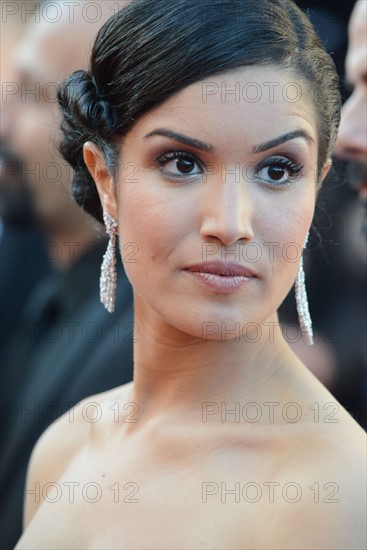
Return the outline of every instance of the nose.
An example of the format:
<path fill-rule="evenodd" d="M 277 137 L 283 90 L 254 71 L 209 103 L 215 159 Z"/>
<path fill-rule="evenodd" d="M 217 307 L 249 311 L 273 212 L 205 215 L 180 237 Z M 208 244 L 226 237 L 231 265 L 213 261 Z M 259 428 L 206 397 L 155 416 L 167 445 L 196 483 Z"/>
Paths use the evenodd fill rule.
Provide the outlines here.
<path fill-rule="evenodd" d="M 341 158 L 365 161 L 367 153 L 367 102 L 366 93 L 364 90 L 356 88 L 351 96 L 344 105 L 342 109 L 340 126 L 335 148 L 334 153 Z"/>
<path fill-rule="evenodd" d="M 240 240 L 252 241 L 254 234 L 252 223 L 253 217 L 253 202 L 249 185 L 243 178 L 232 175 L 225 174 L 225 177 L 209 178 L 207 182 L 203 184 L 207 186 L 206 191 L 203 197 L 201 231 L 201 236 L 203 240 L 219 239 L 225 246 L 230 245 Z"/>

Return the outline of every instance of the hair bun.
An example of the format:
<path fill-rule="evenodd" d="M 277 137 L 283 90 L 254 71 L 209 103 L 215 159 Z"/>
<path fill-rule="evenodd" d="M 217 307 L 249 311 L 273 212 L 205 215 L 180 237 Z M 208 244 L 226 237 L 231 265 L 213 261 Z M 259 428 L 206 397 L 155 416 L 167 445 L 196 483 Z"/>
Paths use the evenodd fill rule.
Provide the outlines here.
<path fill-rule="evenodd" d="M 117 127 L 117 115 L 113 106 L 103 98 L 99 91 L 92 74 L 88 71 L 78 70 L 61 83 L 58 90 L 58 101 L 63 115 L 63 119 L 61 124 L 62 138 L 59 145 L 59 150 L 63 157 L 73 168 L 74 172 L 71 190 L 74 198 L 79 205 L 103 224 L 102 207 L 95 183 L 84 162 L 83 151 L 83 144 L 90 140 L 95 142 L 104 153 L 104 140 L 111 138 Z"/>
<path fill-rule="evenodd" d="M 76 125 L 80 126 L 83 130 L 92 134 L 97 133 L 101 136 L 107 136 L 115 131 L 117 124 L 117 115 L 113 106 L 103 98 L 99 91 L 94 78 L 90 72 L 82 70 L 78 70 L 69 76 L 62 84 L 59 89 L 58 97 L 59 103 L 70 126 L 75 127 Z"/>

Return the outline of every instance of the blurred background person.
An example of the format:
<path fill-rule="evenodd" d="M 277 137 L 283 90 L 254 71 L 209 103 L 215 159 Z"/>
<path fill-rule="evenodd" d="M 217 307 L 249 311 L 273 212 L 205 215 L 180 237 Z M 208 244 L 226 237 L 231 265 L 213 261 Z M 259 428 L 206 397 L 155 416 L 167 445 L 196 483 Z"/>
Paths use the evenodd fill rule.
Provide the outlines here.
<path fill-rule="evenodd" d="M 13 16 L 22 19 L 23 35 L 14 47 L 11 41 L 5 48 L 8 66 L 1 107 L 2 178 L 0 183 L 2 192 L 1 222 L 2 268 L 1 290 L 2 310 L 2 362 L 0 377 L 2 421 L 2 446 L 0 474 L 1 499 L 0 508 L 0 548 L 12 549 L 21 532 L 26 468 L 32 448 L 42 432 L 63 413 L 85 397 L 131 381 L 133 371 L 132 346 L 137 328 L 132 325 L 132 292 L 119 257 L 117 271 L 118 283 L 115 313 L 109 314 L 99 301 L 99 276 L 102 260 L 108 241 L 104 228 L 79 208 L 70 195 L 72 172 L 57 151 L 60 119 L 56 97 L 56 85 L 70 73 L 85 66 L 90 54 L 90 48 L 99 29 L 118 7 L 117 2 L 80 2 L 72 9 L 61 1 L 36 3 L 32 13 L 30 2 L 8 3 L 20 9 Z M 127 251 L 127 262 L 134 252 L 130 247 Z M 25 282 L 20 301 L 17 292 Z M 16 316 L 11 311 L 16 303 L 18 310 Z M 10 14 L 7 19 L 8 28 L 12 25 Z"/>
<path fill-rule="evenodd" d="M 0 241 L 1 261 L 0 308 L 1 314 L 0 329 L 0 353 L 8 337 L 8 333 L 18 319 L 21 308 L 30 291 L 39 278 L 47 272 L 50 266 L 46 254 L 39 254 L 43 244 L 44 238 L 43 233 L 38 226 L 34 213 L 33 196 L 25 181 L 21 161 L 18 157 L 0 138 Z M 1 21 L 0 46 L 0 62 L 1 102 L 6 103 L 7 95 L 19 85 L 15 81 L 15 67 L 12 59 L 14 50 L 24 31 L 25 25 L 22 21 L 20 10 L 11 16 L 4 13 Z M 26 268 L 27 277 L 19 277 L 19 273 Z M 23 256 L 19 249 L 22 245 Z M 27 254 L 27 261 L 22 260 Z M 28 1 L 27 7 L 32 7 Z M 11 7 L 18 8 L 16 4 Z"/>
<path fill-rule="evenodd" d="M 366 0 L 357 0 L 349 24 L 349 43 L 345 66 L 345 82 L 351 94 L 349 98 L 344 104 L 342 111 L 341 122 L 335 150 L 335 154 L 348 161 L 348 182 L 358 191 L 361 201 L 367 203 L 367 4 Z"/>
<path fill-rule="evenodd" d="M 315 332 L 315 345 L 311 347 L 305 345 L 297 333 L 294 292 L 289 293 L 280 310 L 280 318 L 283 324 L 286 339 L 304 362 L 363 427 L 367 429 L 366 398 L 366 373 L 367 367 L 366 338 L 366 289 L 365 285 L 366 263 L 366 252 L 365 235 L 363 229 L 364 209 L 349 181 L 365 181 L 365 164 L 361 163 L 363 144 L 363 127 L 366 123 L 366 107 L 356 103 L 357 94 L 344 104 L 339 140 L 335 152 L 339 155 L 341 139 L 345 142 L 346 124 L 345 115 L 352 110 L 356 117 L 353 123 L 359 125 L 358 132 L 344 149 L 344 158 L 358 160 L 351 173 L 346 163 L 334 158 L 333 166 L 324 182 L 318 198 L 308 248 L 305 252 L 305 266 L 310 310 Z M 352 50 L 348 48 L 348 23 L 355 3 L 306 0 L 297 3 L 306 10 L 327 50 L 332 55 L 341 79 L 342 98 L 348 98 L 348 90 L 344 76 L 344 64 L 348 50 L 347 64 L 351 64 L 353 57 L 354 77 L 350 76 L 358 86 L 358 101 L 362 102 L 361 95 L 366 94 L 365 76 L 366 66 L 362 69 L 366 52 L 365 37 L 363 40 L 361 29 L 367 22 L 362 12 L 367 4 L 364 0 L 357 7 L 349 26 Z M 356 37 L 355 26 L 359 20 L 359 31 Z M 359 74 L 357 78 L 356 63 L 359 59 Z M 364 144 L 367 139 L 364 129 Z M 332 403 L 328 412 L 332 414 Z M 356 147 L 357 136 L 360 143 Z"/>
<path fill-rule="evenodd" d="M 367 0 L 357 0 L 349 24 L 349 42 L 345 66 L 346 84 L 351 94 L 344 104 L 341 115 L 341 123 L 334 153 L 347 161 L 347 179 L 350 186 L 358 192 L 359 202 L 355 202 L 349 213 L 350 239 L 353 244 L 350 262 L 360 266 L 365 279 L 367 268 L 367 252 L 366 248 L 367 234 L 367 220 L 366 216 L 367 198 Z M 360 408 L 365 428 L 367 428 L 367 364 L 365 364 L 360 388 L 361 404 Z M 365 357 L 367 344 L 366 338 L 362 338 L 361 342 L 364 347 Z M 364 290 L 364 299 L 362 303 L 366 302 L 366 290 Z M 366 309 L 363 320 L 366 321 Z"/>

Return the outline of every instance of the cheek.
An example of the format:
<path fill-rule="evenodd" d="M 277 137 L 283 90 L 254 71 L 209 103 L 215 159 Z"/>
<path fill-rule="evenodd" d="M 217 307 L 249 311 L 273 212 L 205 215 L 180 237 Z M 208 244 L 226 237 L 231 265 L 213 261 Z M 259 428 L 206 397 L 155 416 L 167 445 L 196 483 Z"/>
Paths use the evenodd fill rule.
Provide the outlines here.
<path fill-rule="evenodd" d="M 134 247 L 134 261 L 128 261 L 124 262 L 127 275 L 133 284 L 137 278 L 151 281 L 161 275 L 170 258 L 175 252 L 188 230 L 186 219 L 178 201 L 173 196 L 166 193 L 148 190 L 146 185 L 135 183 L 128 186 L 124 192 L 120 193 L 118 213 L 120 222 L 119 227 L 121 257 L 126 261 L 126 245 L 130 246 L 129 254 Z"/>
<path fill-rule="evenodd" d="M 298 269 L 300 259 L 303 253 L 303 246 L 313 218 L 315 205 L 315 195 L 313 191 L 312 193 L 305 193 L 294 201 L 289 201 L 287 205 L 279 208 L 271 213 L 270 211 L 264 219 L 271 220 L 272 224 L 266 223 L 266 228 L 267 242 L 271 242 L 265 248 L 269 251 L 269 264 L 273 273 L 284 278 L 287 284 L 293 281 Z"/>

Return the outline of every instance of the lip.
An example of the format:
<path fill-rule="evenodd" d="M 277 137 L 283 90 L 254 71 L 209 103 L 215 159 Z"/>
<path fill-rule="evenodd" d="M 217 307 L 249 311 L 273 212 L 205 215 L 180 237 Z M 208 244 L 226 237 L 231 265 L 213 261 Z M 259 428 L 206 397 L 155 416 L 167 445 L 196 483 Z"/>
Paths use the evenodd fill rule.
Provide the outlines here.
<path fill-rule="evenodd" d="M 257 278 L 257 275 L 250 269 L 238 263 L 232 262 L 211 261 L 192 265 L 184 269 L 200 283 L 219 293 L 231 293 L 236 291 L 243 286 Z"/>
<path fill-rule="evenodd" d="M 210 261 L 192 265 L 187 267 L 186 270 L 193 272 L 197 272 L 209 274 L 213 274 L 223 276 L 232 277 L 236 276 L 251 277 L 256 277 L 256 274 L 250 269 L 236 262 Z"/>

